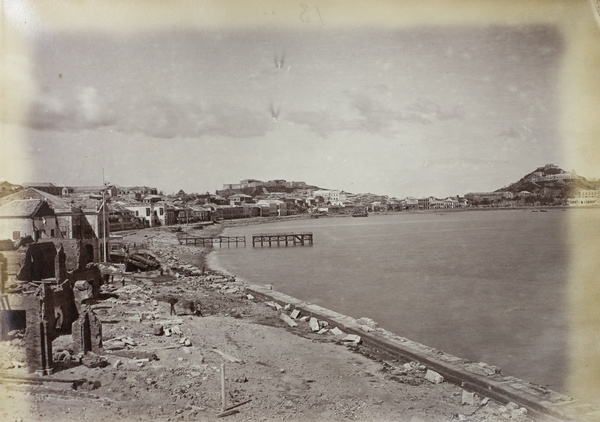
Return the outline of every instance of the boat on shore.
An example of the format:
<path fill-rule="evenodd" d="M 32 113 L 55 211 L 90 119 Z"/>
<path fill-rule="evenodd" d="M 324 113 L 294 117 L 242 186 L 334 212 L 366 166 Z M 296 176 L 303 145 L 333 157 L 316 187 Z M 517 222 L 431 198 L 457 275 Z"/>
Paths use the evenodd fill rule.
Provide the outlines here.
<path fill-rule="evenodd" d="M 363 211 L 361 212 L 354 212 L 352 215 L 352 217 L 368 217 L 368 213 L 367 211 Z"/>

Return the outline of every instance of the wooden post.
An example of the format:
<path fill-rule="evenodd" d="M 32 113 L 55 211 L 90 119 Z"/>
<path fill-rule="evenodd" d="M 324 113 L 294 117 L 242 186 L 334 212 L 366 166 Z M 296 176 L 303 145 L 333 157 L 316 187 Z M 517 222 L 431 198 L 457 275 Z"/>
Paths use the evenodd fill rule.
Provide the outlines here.
<path fill-rule="evenodd" d="M 222 411 L 224 412 L 226 409 L 226 400 L 225 381 L 225 368 L 224 363 L 221 363 L 221 375 L 222 395 Z"/>

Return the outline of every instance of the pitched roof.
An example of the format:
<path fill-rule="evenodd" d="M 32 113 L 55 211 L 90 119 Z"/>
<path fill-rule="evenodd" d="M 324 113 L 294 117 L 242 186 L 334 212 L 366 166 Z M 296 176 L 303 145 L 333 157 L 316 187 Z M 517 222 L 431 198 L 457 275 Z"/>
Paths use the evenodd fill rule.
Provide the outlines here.
<path fill-rule="evenodd" d="M 42 187 L 60 187 L 53 183 L 43 182 L 36 183 L 38 182 L 27 182 L 22 184 L 25 187 L 33 187 L 37 186 Z"/>
<path fill-rule="evenodd" d="M 7 196 L 0 198 L 0 205 L 8 203 L 15 200 L 28 199 L 40 199 L 46 201 L 54 210 L 61 209 L 70 209 L 73 207 L 70 204 L 61 198 L 43 191 L 33 188 L 28 188 Z"/>
<path fill-rule="evenodd" d="M 24 199 L 22 200 L 15 200 L 8 203 L 0 206 L 0 217 L 31 217 L 35 215 L 45 202 L 40 199 Z"/>

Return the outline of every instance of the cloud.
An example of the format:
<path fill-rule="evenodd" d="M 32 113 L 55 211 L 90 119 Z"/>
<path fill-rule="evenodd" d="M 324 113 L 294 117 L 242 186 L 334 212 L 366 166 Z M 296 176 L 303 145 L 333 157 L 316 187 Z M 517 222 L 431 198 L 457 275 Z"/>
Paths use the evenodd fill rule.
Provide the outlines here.
<path fill-rule="evenodd" d="M 393 111 L 390 107 L 366 95 L 355 95 L 351 103 L 360 114 L 359 129 L 363 131 L 379 133 L 388 131 L 399 117 L 397 113 Z"/>
<path fill-rule="evenodd" d="M 205 103 L 172 99 L 160 96 L 152 96 L 142 99 L 138 97 L 125 97 L 118 99 L 105 96 L 94 87 L 86 86 L 70 92 L 46 92 L 41 94 L 31 106 L 27 125 L 38 130 L 67 131 L 86 130 L 109 126 L 116 132 L 135 133 L 154 138 L 170 139 L 176 137 L 190 137 L 219 136 L 231 138 L 249 138 L 262 136 L 272 129 L 272 120 L 267 113 L 229 102 Z"/>
<path fill-rule="evenodd" d="M 444 158 L 435 158 L 427 161 L 427 166 L 431 170 L 435 170 L 444 173 L 467 173 L 471 174 L 474 172 L 484 172 L 490 169 L 507 163 L 507 160 L 489 159 L 490 160 L 461 157 L 446 157 Z"/>
<path fill-rule="evenodd" d="M 151 137 L 168 139 L 178 137 L 187 138 L 191 137 L 200 138 L 210 136 L 215 136 L 238 139 L 264 136 L 272 127 L 272 119 L 265 113 L 256 111 L 244 106 L 225 102 L 213 103 L 200 103 L 172 100 L 165 98 L 156 98 L 152 102 L 143 104 L 136 102 L 132 103 L 130 107 L 131 114 L 120 118 L 116 128 L 125 132 L 137 132 Z"/>
<path fill-rule="evenodd" d="M 510 139 L 518 139 L 520 140 L 524 138 L 523 134 L 513 127 L 512 127 L 504 129 L 502 132 L 501 131 L 498 135 L 499 138 Z"/>
<path fill-rule="evenodd" d="M 112 109 L 106 101 L 101 98 L 95 88 L 87 86 L 74 91 L 52 92 L 44 92 L 37 96 L 36 100 L 31 104 L 26 125 L 39 130 L 52 130 L 61 131 L 90 129 L 114 124 L 115 120 Z"/>
<path fill-rule="evenodd" d="M 349 122 L 343 119 L 334 117 L 334 116 L 322 110 L 323 111 L 299 111 L 290 113 L 288 119 L 292 123 L 306 126 L 313 132 L 323 138 L 326 138 L 334 132 L 342 130 L 348 130 Z"/>
<path fill-rule="evenodd" d="M 408 106 L 402 114 L 402 119 L 408 121 L 419 122 L 425 124 L 431 124 L 438 121 L 446 121 L 455 119 L 461 121 L 464 117 L 464 112 L 461 107 L 457 106 L 449 107 L 444 108 L 440 105 L 430 101 L 425 100 L 418 103 L 414 103 Z"/>

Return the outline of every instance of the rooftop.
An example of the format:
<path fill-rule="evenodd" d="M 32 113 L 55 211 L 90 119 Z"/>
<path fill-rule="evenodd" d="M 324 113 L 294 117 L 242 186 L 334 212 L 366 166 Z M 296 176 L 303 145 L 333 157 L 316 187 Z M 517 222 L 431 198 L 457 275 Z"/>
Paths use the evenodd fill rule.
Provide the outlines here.
<path fill-rule="evenodd" d="M 19 199 L 0 206 L 0 217 L 31 217 L 35 215 L 45 202 L 40 199 Z"/>

